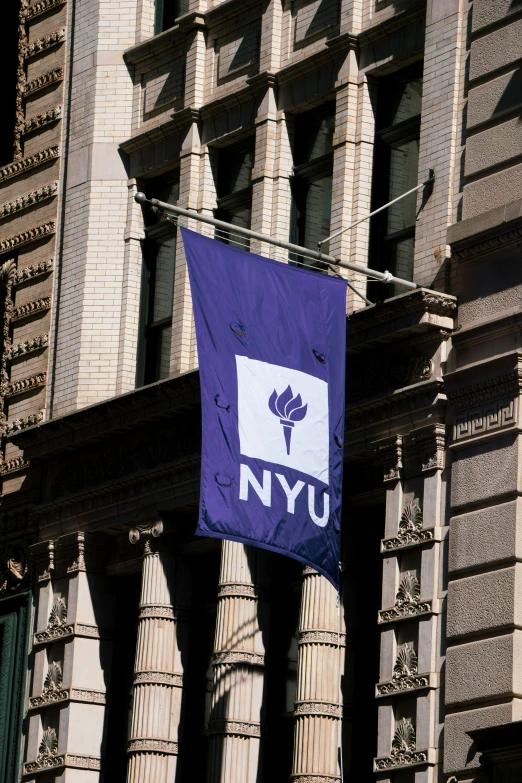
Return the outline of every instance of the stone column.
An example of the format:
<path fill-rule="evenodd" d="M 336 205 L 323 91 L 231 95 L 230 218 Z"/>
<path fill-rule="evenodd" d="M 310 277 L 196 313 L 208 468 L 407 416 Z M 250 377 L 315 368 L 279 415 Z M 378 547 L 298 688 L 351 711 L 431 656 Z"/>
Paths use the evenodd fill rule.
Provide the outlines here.
<path fill-rule="evenodd" d="M 338 757 L 339 727 L 341 712 L 339 680 L 339 670 L 343 671 L 345 635 L 338 633 L 339 623 L 337 605 L 337 592 L 327 579 L 306 565 L 303 571 L 303 584 L 299 634 L 298 673 L 297 695 L 295 709 L 296 722 L 294 739 L 293 772 L 292 778 L 295 783 L 333 783 L 340 780 Z"/>
<path fill-rule="evenodd" d="M 260 598 L 258 584 L 265 582 L 263 570 L 265 553 L 232 541 L 223 541 L 214 650 L 213 684 L 210 717 L 208 726 L 209 740 L 208 783 L 255 783 L 259 778 L 260 751 L 263 715 L 264 683 L 264 656 L 266 639 L 261 629 L 266 625 L 268 610 L 264 601 Z"/>
<path fill-rule="evenodd" d="M 132 717 L 128 748 L 130 754 L 127 779 L 129 783 L 141 783 L 147 781 L 158 783 L 166 783 L 175 779 L 178 756 L 178 733 L 180 721 L 182 694 L 182 669 L 179 640 L 180 636 L 179 620 L 175 603 L 176 566 L 174 557 L 158 539 L 163 531 L 163 523 L 158 520 L 150 524 L 138 526 L 131 530 L 129 536 L 131 543 L 136 543 L 143 536 L 145 544 L 136 655 Z"/>

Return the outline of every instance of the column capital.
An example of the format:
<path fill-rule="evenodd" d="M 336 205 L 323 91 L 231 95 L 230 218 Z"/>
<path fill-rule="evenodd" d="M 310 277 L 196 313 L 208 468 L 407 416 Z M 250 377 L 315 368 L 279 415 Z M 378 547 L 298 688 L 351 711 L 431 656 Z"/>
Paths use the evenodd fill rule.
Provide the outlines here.
<path fill-rule="evenodd" d="M 131 544 L 137 544 L 140 540 L 144 541 L 145 555 L 154 553 L 158 548 L 158 539 L 162 536 L 165 531 L 165 524 L 160 514 L 136 524 L 129 530 L 129 540 Z"/>

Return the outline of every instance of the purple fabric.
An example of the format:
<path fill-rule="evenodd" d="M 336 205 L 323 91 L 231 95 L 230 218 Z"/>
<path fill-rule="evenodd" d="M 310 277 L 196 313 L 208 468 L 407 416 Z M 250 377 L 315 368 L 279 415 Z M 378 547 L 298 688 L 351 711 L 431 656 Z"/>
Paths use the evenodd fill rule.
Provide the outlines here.
<path fill-rule="evenodd" d="M 200 372 L 203 433 L 200 506 L 197 534 L 234 540 L 288 555 L 318 570 L 338 588 L 339 574 L 344 418 L 346 303 L 346 283 L 342 280 L 257 256 L 182 228 L 193 301 Z"/>

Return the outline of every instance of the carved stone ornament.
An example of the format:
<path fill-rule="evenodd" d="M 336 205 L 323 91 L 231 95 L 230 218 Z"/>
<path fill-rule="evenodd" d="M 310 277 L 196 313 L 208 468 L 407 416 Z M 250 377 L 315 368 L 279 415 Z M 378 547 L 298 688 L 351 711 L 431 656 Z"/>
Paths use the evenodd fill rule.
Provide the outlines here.
<path fill-rule="evenodd" d="M 378 622 L 380 623 L 389 622 L 430 612 L 431 608 L 431 602 L 420 602 L 420 584 L 415 574 L 411 572 L 407 572 L 402 578 L 396 596 L 395 605 L 391 608 L 379 611 Z"/>
<path fill-rule="evenodd" d="M 418 674 L 418 662 L 417 655 L 411 643 L 407 643 L 398 647 L 398 652 L 394 668 L 391 682 L 379 683 L 377 686 L 377 696 L 391 695 L 403 692 L 429 687 L 429 680 L 428 676 L 422 676 Z"/>
<path fill-rule="evenodd" d="M 392 743 L 392 748 L 390 756 L 375 759 L 375 770 L 380 771 L 420 764 L 428 762 L 428 754 L 426 750 L 416 751 L 416 742 L 415 729 L 409 718 L 403 718 L 399 723 L 395 732 Z"/>
<path fill-rule="evenodd" d="M 67 625 L 67 611 L 65 599 L 62 597 L 56 597 L 53 604 L 49 617 L 47 629 L 41 632 L 35 634 L 35 641 L 38 643 L 53 641 L 72 634 L 74 630 L 73 625 Z"/>
<path fill-rule="evenodd" d="M 14 359 L 20 356 L 46 348 L 49 342 L 49 334 L 47 333 L 11 346 L 8 353 L 8 359 Z"/>
<path fill-rule="evenodd" d="M 58 145 L 55 145 L 26 157 L 8 164 L 0 169 L 0 183 L 17 176 L 31 169 L 44 164 L 59 157 L 60 149 Z"/>
<path fill-rule="evenodd" d="M 61 665 L 57 662 L 51 662 L 46 675 L 42 692 L 40 696 L 30 698 L 30 705 L 32 709 L 38 708 L 62 701 L 68 698 L 68 691 L 61 688 L 63 678 Z"/>
<path fill-rule="evenodd" d="M 174 755 L 178 755 L 178 743 L 174 741 L 150 738 L 137 738 L 129 741 L 128 748 L 128 753 L 146 751 L 153 752 L 157 752 Z"/>
<path fill-rule="evenodd" d="M 68 0 L 41 0 L 28 7 L 25 13 L 25 19 L 28 21 L 57 7 L 65 4 Z"/>
<path fill-rule="evenodd" d="M 314 715 L 337 718 L 341 718 L 342 709 L 342 705 L 337 703 L 313 701 L 303 701 L 299 702 L 295 702 L 294 716 L 307 715 Z"/>
<path fill-rule="evenodd" d="M 27 558 L 25 548 L 20 544 L 5 544 L 0 550 L 0 596 L 4 596 L 17 591 L 25 584 L 26 578 L 28 571 Z"/>
<path fill-rule="evenodd" d="M 35 761 L 25 764 L 25 773 L 28 774 L 37 772 L 62 766 L 65 764 L 65 757 L 57 755 L 58 742 L 57 735 L 54 728 L 47 728 L 44 732 L 41 740 L 37 757 Z"/>
<path fill-rule="evenodd" d="M 343 647 L 345 646 L 345 634 L 334 631 L 326 630 L 304 630 L 299 632 L 298 645 L 309 644 L 324 644 Z"/>
<path fill-rule="evenodd" d="M 174 687 L 183 687 L 183 675 L 179 673 L 174 673 L 159 671 L 136 671 L 134 677 L 133 685 L 146 684 L 157 684 L 168 685 Z"/>
<path fill-rule="evenodd" d="M 28 230 L 12 236 L 0 241 L 0 253 L 5 253 L 54 234 L 56 229 L 56 225 L 54 221 L 50 221 L 41 225 L 28 229 Z"/>
<path fill-rule="evenodd" d="M 15 278 L 16 272 L 16 261 L 10 259 L 0 265 L 0 290 L 5 291 L 7 290 L 9 286 L 13 284 Z"/>
<path fill-rule="evenodd" d="M 149 538 L 147 537 L 157 538 L 162 535 L 164 528 L 162 520 L 158 519 L 151 523 L 138 524 L 129 531 L 129 540 L 131 544 L 135 544 L 142 538 Z"/>
<path fill-rule="evenodd" d="M 410 501 L 405 508 L 401 516 L 398 532 L 396 537 L 382 540 L 382 551 L 385 552 L 407 546 L 423 543 L 434 539 L 433 529 L 423 529 L 422 525 L 423 521 L 422 511 L 419 505 L 414 501 Z"/>
<path fill-rule="evenodd" d="M 0 205 L 0 218 L 4 218 L 16 213 L 24 210 L 39 203 L 44 200 L 51 198 L 57 195 L 58 189 L 58 182 L 53 182 L 16 199 L 16 200 Z"/>
<path fill-rule="evenodd" d="M 25 96 L 31 95 L 63 80 L 64 76 L 64 71 L 62 67 L 60 67 L 32 80 L 25 85 Z"/>
<path fill-rule="evenodd" d="M 222 719 L 209 721 L 207 732 L 209 734 L 217 734 L 234 735 L 252 737 L 260 737 L 262 732 L 260 723 Z"/>
<path fill-rule="evenodd" d="M 317 774 L 318 775 L 312 774 L 313 775 L 305 774 L 293 774 L 292 777 L 292 783 L 341 783 L 341 778 L 338 776 L 333 776 Z"/>
<path fill-rule="evenodd" d="M 65 38 L 65 29 L 61 29 L 61 30 L 54 32 L 35 41 L 26 47 L 25 54 L 26 59 L 29 59 L 58 45 L 64 42 Z"/>
<path fill-rule="evenodd" d="M 217 651 L 213 657 L 213 665 L 248 665 L 258 667 L 265 667 L 265 658 L 264 654 L 245 651 Z"/>
<path fill-rule="evenodd" d="M 40 412 L 5 423 L 4 434 L 7 435 L 20 431 L 26 428 L 40 424 L 43 420 L 43 413 L 41 410 Z"/>
<path fill-rule="evenodd" d="M 61 119 L 62 115 L 62 107 L 58 106 L 57 108 L 51 109 L 44 113 L 32 117 L 24 121 L 21 126 L 20 131 L 23 136 Z"/>
<path fill-rule="evenodd" d="M 47 297 L 42 297 L 36 300 L 30 301 L 20 305 L 13 310 L 12 317 L 12 321 L 20 320 L 24 318 L 29 317 L 38 312 L 49 309 L 51 305 L 51 299 L 48 295 Z"/>
<path fill-rule="evenodd" d="M 29 467 L 30 463 L 21 456 L 18 456 L 13 458 L 6 460 L 0 464 L 0 475 L 4 475 L 14 473 L 19 471 L 24 470 Z"/>
<path fill-rule="evenodd" d="M 9 383 L 5 390 L 5 396 L 10 397 L 15 396 L 42 386 L 46 384 L 46 373 L 44 372 Z"/>

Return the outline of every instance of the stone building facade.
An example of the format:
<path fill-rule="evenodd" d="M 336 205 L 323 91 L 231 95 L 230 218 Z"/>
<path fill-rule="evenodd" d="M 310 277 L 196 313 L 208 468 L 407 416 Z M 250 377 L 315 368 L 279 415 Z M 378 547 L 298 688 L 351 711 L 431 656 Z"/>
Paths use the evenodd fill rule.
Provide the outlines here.
<path fill-rule="evenodd" d="M 0 781 L 34 783 L 193 783 L 329 783 L 374 780 L 384 783 L 522 781 L 522 409 L 522 123 L 522 5 L 516 0 L 100 0 L 11 0 L 3 10 L 2 103 L 6 113 L 0 133 L 0 230 L 2 455 L 0 469 Z M 186 265 L 176 224 L 133 201 L 137 191 L 307 247 L 426 179 L 432 169 L 435 184 L 330 242 L 330 254 L 413 279 L 422 287 L 410 293 L 351 273 L 347 305 L 347 377 L 341 602 L 325 578 L 289 559 L 229 542 L 196 538 L 201 428 L 196 350 Z M 253 241 L 249 249 L 293 264 L 308 262 Z M 234 233 L 219 238 L 241 245 Z"/>

